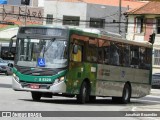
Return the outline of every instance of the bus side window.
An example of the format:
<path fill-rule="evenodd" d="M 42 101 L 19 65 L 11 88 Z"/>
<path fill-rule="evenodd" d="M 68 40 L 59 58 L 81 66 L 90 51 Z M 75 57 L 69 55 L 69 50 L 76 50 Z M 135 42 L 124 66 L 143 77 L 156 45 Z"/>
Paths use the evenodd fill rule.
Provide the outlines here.
<path fill-rule="evenodd" d="M 97 51 L 98 47 L 98 43 L 97 39 L 89 39 L 87 48 L 86 53 L 87 61 L 92 62 L 97 62 L 98 57 L 97 53 L 98 55 L 98 49 Z"/>
<path fill-rule="evenodd" d="M 131 67 L 138 68 L 139 68 L 139 47 L 137 46 L 131 46 Z"/>
<path fill-rule="evenodd" d="M 129 45 L 125 44 L 124 45 L 123 57 L 124 65 L 122 66 L 129 67 L 130 65 L 130 49 Z"/>
<path fill-rule="evenodd" d="M 109 48 L 111 47 L 107 46 L 109 47 L 106 46 L 104 50 L 104 62 L 105 64 L 109 64 L 109 63 L 110 53 L 109 55 L 110 49 Z"/>
<path fill-rule="evenodd" d="M 111 43 L 110 52 L 110 64 L 113 65 L 119 65 L 119 51 L 118 53 L 119 49 L 114 42 Z"/>
<path fill-rule="evenodd" d="M 104 61 L 104 57 L 103 48 L 98 48 L 98 61 L 99 63 L 103 63 Z"/>
<path fill-rule="evenodd" d="M 105 64 L 109 64 L 110 52 L 110 41 L 105 41 L 104 45 L 103 43 L 104 51 L 104 62 Z"/>
<path fill-rule="evenodd" d="M 148 56 L 151 56 L 152 54 L 149 50 L 149 49 L 141 47 L 140 50 L 140 68 L 143 69 L 150 69 L 151 65 L 150 66 L 151 62 L 148 58 Z"/>

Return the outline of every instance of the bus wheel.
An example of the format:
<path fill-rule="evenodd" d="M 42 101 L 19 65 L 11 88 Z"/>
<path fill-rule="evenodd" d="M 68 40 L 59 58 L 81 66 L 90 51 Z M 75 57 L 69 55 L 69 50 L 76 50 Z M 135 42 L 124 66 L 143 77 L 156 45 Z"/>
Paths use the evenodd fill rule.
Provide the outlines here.
<path fill-rule="evenodd" d="M 42 94 L 38 92 L 31 92 L 32 98 L 34 101 L 40 101 Z"/>
<path fill-rule="evenodd" d="M 126 104 L 130 102 L 131 94 L 131 89 L 129 85 L 130 84 L 125 84 L 123 91 L 123 93 L 121 98 L 121 102 L 124 104 Z"/>
<path fill-rule="evenodd" d="M 86 82 L 83 82 L 81 87 L 80 92 L 77 96 L 77 99 L 78 103 L 83 104 L 87 102 L 88 100 L 89 102 L 89 91 L 88 86 Z"/>

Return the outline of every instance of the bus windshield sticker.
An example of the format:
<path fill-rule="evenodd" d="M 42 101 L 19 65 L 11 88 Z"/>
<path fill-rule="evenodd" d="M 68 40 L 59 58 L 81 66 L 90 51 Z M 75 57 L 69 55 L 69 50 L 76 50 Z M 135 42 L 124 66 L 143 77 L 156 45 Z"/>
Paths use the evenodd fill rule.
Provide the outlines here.
<path fill-rule="evenodd" d="M 37 63 L 39 67 L 45 67 L 45 58 L 38 58 L 38 62 L 37 60 L 38 63 Z"/>

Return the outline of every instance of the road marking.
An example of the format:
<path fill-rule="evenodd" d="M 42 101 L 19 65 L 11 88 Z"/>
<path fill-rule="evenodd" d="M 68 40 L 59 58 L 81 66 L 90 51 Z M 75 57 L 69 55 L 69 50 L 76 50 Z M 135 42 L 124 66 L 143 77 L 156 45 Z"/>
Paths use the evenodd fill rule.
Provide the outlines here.
<path fill-rule="evenodd" d="M 135 101 L 141 101 L 153 103 L 160 103 L 160 101 L 156 100 L 158 101 L 153 100 L 149 100 L 137 99 L 132 99 Z M 136 110 L 140 111 L 141 108 L 137 106 L 135 107 L 131 107 L 133 108 L 130 110 L 134 111 L 138 111 Z M 148 98 L 146 97 L 150 98 L 160 98 L 160 96 L 148 95 L 148 96 L 145 97 Z M 148 120 L 159 120 L 159 118 L 147 117 Z M 144 118 L 145 118 L 145 117 L 144 116 Z"/>
<path fill-rule="evenodd" d="M 151 97 L 160 98 L 160 96 L 150 95 L 146 96 L 147 97 Z"/>
<path fill-rule="evenodd" d="M 159 119 L 151 117 L 147 117 L 150 119 L 155 120 L 159 120 Z"/>
<path fill-rule="evenodd" d="M 138 101 L 143 101 L 156 103 L 160 103 L 160 101 L 159 100 L 155 101 L 156 100 L 151 100 L 139 99 L 133 99 L 131 100 Z"/>
<path fill-rule="evenodd" d="M 134 107 L 133 106 L 132 111 L 136 111 L 136 108 L 138 107 Z"/>

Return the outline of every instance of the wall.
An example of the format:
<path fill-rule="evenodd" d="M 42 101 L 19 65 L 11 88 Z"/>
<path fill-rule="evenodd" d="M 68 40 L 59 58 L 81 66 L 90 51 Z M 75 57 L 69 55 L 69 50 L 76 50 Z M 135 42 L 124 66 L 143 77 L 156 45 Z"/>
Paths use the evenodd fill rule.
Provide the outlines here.
<path fill-rule="evenodd" d="M 51 1 L 45 1 L 44 4 L 44 17 L 46 17 L 48 13 L 49 14 L 53 14 L 53 18 L 55 18 L 54 22 L 53 20 L 53 25 L 62 25 L 63 15 L 72 16 L 80 16 L 80 20 L 86 20 L 86 3 L 76 2 L 77 3 L 67 2 Z M 80 23 L 81 27 L 85 27 L 85 24 L 82 22 Z M 46 24 L 45 20 L 44 23 L 45 24 Z"/>
<path fill-rule="evenodd" d="M 145 31 L 146 31 L 145 29 L 143 33 L 136 33 L 136 29 L 135 20 L 136 15 L 129 15 L 128 18 L 128 26 L 126 36 L 127 39 L 129 40 L 144 41 Z M 156 34 L 155 40 L 155 44 L 159 44 L 160 46 L 160 34 Z M 155 16 L 157 15 L 145 15 L 145 18 L 151 18 L 155 19 L 156 17 L 160 17 L 159 15 Z M 152 34 L 153 31 L 156 31 L 156 20 L 154 20 L 153 27 L 153 29 L 150 34 Z M 145 28 L 145 25 L 144 26 Z"/>
<path fill-rule="evenodd" d="M 43 13 L 44 11 L 42 7 L 29 7 L 29 5 L 26 9 L 25 6 L 19 6 L 3 5 L 5 6 L 1 5 L 0 6 L 0 13 L 2 13 L 2 15 L 0 17 L 0 21 L 14 22 L 16 24 L 20 25 L 24 25 L 25 23 L 25 9 L 26 11 L 26 24 L 42 24 L 43 22 Z"/>
<path fill-rule="evenodd" d="M 117 22 L 119 21 L 119 7 L 109 6 L 100 5 L 96 4 L 92 4 L 80 2 L 68 2 L 50 1 L 45 1 L 44 8 L 44 17 L 46 17 L 47 13 L 49 14 L 53 14 L 53 18 L 56 18 L 53 25 L 62 25 L 62 23 L 63 15 L 74 16 L 80 16 L 80 20 L 85 22 L 81 22 L 80 25 L 82 27 L 89 27 L 89 24 L 90 18 L 100 18 L 105 19 L 106 22 L 104 30 L 116 33 L 119 33 L 119 24 L 117 23 L 111 23 L 114 19 Z M 125 29 L 126 25 L 125 23 L 121 23 L 121 33 L 125 38 Z M 125 22 L 126 20 L 123 14 L 122 14 L 121 21 L 121 22 Z M 127 10 L 127 8 L 122 8 L 122 12 Z M 60 19 L 58 22 L 56 19 Z M 46 24 L 46 22 L 43 23 Z"/>
<path fill-rule="evenodd" d="M 126 39 L 131 40 L 135 40 L 141 42 L 139 41 L 144 41 L 144 33 L 135 33 L 136 29 L 135 22 L 135 16 L 133 15 L 129 15 L 128 20 L 128 26 L 126 35 Z"/>
<path fill-rule="evenodd" d="M 134 16 L 130 15 L 128 18 L 128 26 L 127 30 L 126 37 L 128 40 L 134 40 L 134 28 L 135 30 L 134 26 L 135 28 L 134 23 Z"/>
<path fill-rule="evenodd" d="M 105 28 L 103 28 L 107 31 L 115 33 L 119 33 L 119 23 L 113 23 L 113 20 L 116 20 L 116 22 L 119 22 L 119 7 L 113 6 L 98 5 L 94 4 L 88 4 L 87 7 L 87 20 L 90 20 L 90 18 L 98 18 L 105 19 L 106 23 L 105 24 Z M 127 10 L 127 8 L 122 7 L 121 10 L 122 11 L 121 16 L 122 14 L 121 19 L 121 34 L 124 38 L 125 36 L 125 30 L 126 24 L 123 22 L 126 22 L 125 15 L 124 17 L 123 12 Z M 90 24 L 86 25 L 89 26 L 89 25 Z"/>

